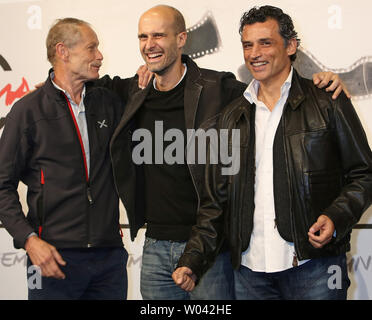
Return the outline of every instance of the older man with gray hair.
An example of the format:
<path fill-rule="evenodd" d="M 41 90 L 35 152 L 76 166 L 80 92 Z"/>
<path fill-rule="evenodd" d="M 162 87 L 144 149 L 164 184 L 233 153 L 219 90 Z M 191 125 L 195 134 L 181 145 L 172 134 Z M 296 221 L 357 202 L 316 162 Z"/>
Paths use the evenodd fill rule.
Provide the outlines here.
<path fill-rule="evenodd" d="M 119 221 L 119 203 L 114 184 L 109 153 L 109 142 L 122 112 L 122 104 L 114 94 L 103 88 L 95 88 L 90 81 L 98 79 L 103 57 L 98 48 L 99 42 L 96 34 L 88 23 L 74 18 L 66 18 L 57 21 L 50 30 L 46 42 L 48 59 L 53 66 L 44 85 L 17 102 L 7 116 L 4 130 L 0 142 L 0 219 L 14 240 L 15 247 L 26 249 L 28 256 L 28 266 L 35 265 L 40 267 L 42 278 L 41 288 L 29 289 L 29 299 L 125 299 L 127 288 L 126 263 L 128 256 L 123 246 Z M 20 180 L 28 186 L 27 201 L 29 209 L 27 216 L 23 213 L 17 190 Z"/>

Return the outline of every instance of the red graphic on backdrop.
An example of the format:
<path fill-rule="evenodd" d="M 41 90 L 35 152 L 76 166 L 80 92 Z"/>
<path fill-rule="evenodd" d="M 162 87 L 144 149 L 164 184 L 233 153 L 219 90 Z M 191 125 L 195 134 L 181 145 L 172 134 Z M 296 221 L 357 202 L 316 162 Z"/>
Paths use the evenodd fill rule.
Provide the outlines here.
<path fill-rule="evenodd" d="M 11 84 L 7 84 L 0 92 L 0 98 L 5 94 L 6 94 L 5 99 L 5 105 L 7 106 L 12 105 L 15 100 L 19 98 L 22 98 L 26 93 L 30 92 L 28 84 L 25 78 L 22 78 L 22 82 L 18 89 L 14 91 L 12 91 L 12 86 Z"/>

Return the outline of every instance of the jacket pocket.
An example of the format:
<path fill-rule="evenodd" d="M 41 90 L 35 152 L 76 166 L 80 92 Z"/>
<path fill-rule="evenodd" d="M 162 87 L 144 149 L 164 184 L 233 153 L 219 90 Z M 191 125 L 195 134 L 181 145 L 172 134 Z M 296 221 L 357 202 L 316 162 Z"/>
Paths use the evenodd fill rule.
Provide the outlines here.
<path fill-rule="evenodd" d="M 304 186 L 305 198 L 307 213 L 306 218 L 308 227 L 315 223 L 319 216 L 323 213 L 325 209 L 331 205 L 333 201 L 337 198 L 342 188 L 343 182 L 342 173 L 339 171 L 331 171 L 326 170 L 322 171 L 313 171 L 304 173 Z"/>

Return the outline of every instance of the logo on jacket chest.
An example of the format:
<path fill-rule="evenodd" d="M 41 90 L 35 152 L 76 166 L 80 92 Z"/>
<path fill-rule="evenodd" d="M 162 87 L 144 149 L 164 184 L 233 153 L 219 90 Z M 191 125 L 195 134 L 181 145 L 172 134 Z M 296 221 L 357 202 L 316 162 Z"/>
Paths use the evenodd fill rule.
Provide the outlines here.
<path fill-rule="evenodd" d="M 108 125 L 105 119 L 101 121 L 97 121 L 98 124 L 100 129 L 105 128 L 103 127 L 108 128 Z"/>

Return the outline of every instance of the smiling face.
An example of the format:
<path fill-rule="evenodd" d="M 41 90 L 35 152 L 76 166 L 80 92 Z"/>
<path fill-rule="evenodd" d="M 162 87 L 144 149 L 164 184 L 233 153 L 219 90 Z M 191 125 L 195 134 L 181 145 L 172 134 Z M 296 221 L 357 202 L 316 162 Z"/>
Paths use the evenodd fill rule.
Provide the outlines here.
<path fill-rule="evenodd" d="M 264 84 L 282 84 L 286 79 L 290 71 L 291 63 L 290 56 L 296 52 L 297 44 L 296 38 L 289 40 L 286 45 L 282 37 L 279 32 L 279 27 L 277 21 L 273 19 L 269 19 L 262 23 L 258 22 L 250 25 L 245 25 L 243 29 L 241 38 L 246 66 L 249 70 L 254 78 Z"/>
<path fill-rule="evenodd" d="M 149 70 L 157 74 L 162 75 L 172 68 L 177 62 L 181 63 L 182 48 L 185 44 L 186 38 L 186 32 L 178 32 L 175 27 L 174 17 L 172 13 L 162 8 L 156 8 L 158 9 L 153 9 L 143 14 L 139 21 L 138 34 L 140 48 L 141 54 Z"/>
<path fill-rule="evenodd" d="M 99 70 L 102 64 L 103 57 L 101 53 L 98 49 L 99 43 L 96 33 L 88 26 L 80 26 L 80 38 L 76 45 L 68 49 L 68 62 L 67 66 L 69 71 L 75 79 L 86 81 L 93 80 L 99 78 Z"/>

